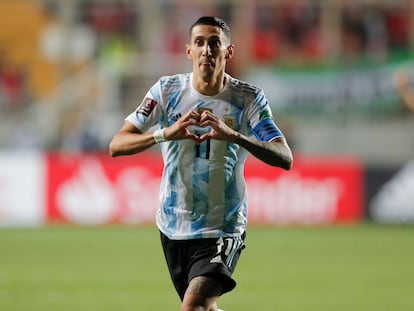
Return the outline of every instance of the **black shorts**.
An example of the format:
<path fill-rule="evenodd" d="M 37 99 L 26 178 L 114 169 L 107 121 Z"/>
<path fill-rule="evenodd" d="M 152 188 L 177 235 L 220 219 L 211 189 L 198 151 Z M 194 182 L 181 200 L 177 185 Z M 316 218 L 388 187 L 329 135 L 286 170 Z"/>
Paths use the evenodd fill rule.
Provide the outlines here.
<path fill-rule="evenodd" d="M 244 243 L 245 235 L 237 237 L 213 238 L 185 240 L 171 240 L 161 232 L 161 240 L 170 275 L 177 292 L 182 300 L 190 281 L 197 276 L 213 276 L 220 281 L 223 287 L 222 294 L 231 290 L 236 286 L 236 282 L 231 278 L 242 250 L 246 247 Z"/>

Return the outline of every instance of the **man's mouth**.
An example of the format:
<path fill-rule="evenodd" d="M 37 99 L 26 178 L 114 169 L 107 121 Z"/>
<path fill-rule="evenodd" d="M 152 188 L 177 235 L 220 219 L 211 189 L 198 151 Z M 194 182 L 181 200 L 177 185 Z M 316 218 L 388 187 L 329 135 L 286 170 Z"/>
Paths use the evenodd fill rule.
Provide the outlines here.
<path fill-rule="evenodd" d="M 213 67 L 214 66 L 212 61 L 208 60 L 201 60 L 200 65 L 203 66 Z"/>

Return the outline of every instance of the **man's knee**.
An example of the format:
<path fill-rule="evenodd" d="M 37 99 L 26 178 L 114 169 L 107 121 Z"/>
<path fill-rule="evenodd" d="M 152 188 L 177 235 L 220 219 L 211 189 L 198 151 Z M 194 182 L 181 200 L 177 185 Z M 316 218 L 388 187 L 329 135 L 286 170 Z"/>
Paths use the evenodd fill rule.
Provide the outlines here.
<path fill-rule="evenodd" d="M 191 280 L 184 297 L 182 306 L 181 311 L 217 311 L 216 301 L 222 293 L 222 287 L 221 283 L 217 280 L 211 277 L 204 276 L 200 276 Z"/>
<path fill-rule="evenodd" d="M 207 307 L 203 306 L 198 306 L 186 305 L 182 305 L 181 310 L 182 311 L 219 311 L 219 310 L 216 303 L 215 303 L 207 309 Z"/>
<path fill-rule="evenodd" d="M 213 277 L 207 276 L 198 276 L 191 280 L 185 294 L 192 294 L 199 295 L 206 298 L 218 297 L 222 294 L 223 287 L 219 280 Z"/>

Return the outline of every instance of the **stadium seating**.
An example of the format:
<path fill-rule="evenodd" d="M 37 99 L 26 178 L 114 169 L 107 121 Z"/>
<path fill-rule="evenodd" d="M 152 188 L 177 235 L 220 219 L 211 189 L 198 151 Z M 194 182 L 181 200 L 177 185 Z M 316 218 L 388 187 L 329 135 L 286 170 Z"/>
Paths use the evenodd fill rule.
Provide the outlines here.
<path fill-rule="evenodd" d="M 43 59 L 39 48 L 39 39 L 43 30 L 49 25 L 53 18 L 40 3 L 27 0 L 0 0 L 0 7 L 1 16 L 0 21 L 0 54 L 8 64 L 17 67 L 25 73 L 30 73 L 28 83 L 31 91 L 35 94 L 40 96 L 48 93 L 55 85 L 57 73 L 56 66 Z"/>

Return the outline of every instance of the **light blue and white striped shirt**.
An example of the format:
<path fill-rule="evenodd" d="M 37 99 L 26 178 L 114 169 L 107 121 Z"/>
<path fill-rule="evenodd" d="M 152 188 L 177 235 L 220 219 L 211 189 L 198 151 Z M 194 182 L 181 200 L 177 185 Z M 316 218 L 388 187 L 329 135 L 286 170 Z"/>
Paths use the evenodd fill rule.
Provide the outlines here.
<path fill-rule="evenodd" d="M 239 236 L 244 233 L 247 222 L 247 201 L 244 176 L 244 164 L 248 151 L 234 143 L 216 140 L 206 140 L 198 146 L 192 139 L 167 141 L 160 144 L 164 163 L 160 192 L 160 207 L 157 214 L 156 223 L 160 230 L 171 239 L 187 239 L 217 237 Z M 226 75 L 225 86 L 220 93 L 214 96 L 206 96 L 199 93 L 192 86 L 192 73 L 162 77 L 152 86 L 139 107 L 126 118 L 142 132 L 147 131 L 154 126 L 166 127 L 191 110 L 208 109 L 225 121 L 227 125 L 245 135 L 254 135 L 258 140 L 269 141 L 283 135 L 274 123 L 270 107 L 261 89 Z M 192 126 L 191 130 L 200 135 L 211 129 Z"/>

